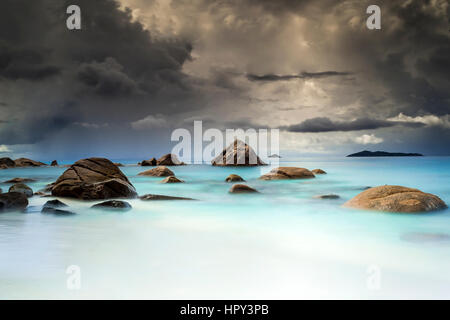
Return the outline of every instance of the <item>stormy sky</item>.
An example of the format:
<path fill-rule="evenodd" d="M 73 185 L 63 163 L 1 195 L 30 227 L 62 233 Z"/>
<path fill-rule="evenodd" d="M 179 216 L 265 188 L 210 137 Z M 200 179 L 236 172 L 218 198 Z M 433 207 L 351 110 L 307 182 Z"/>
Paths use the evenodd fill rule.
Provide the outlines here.
<path fill-rule="evenodd" d="M 148 158 L 169 152 L 173 146 L 169 136 L 174 128 L 191 129 L 194 120 L 204 120 L 204 128 L 280 128 L 280 153 L 288 155 L 342 155 L 364 149 L 423 153 L 427 155 L 450 155 L 450 7 L 447 0 L 370 1 L 352 0 L 120 0 L 70 0 L 2 0 L 0 14 L 0 156 L 27 156 L 43 160 L 80 158 L 90 156 L 105 156 L 115 159 Z M 82 17 L 82 30 L 68 30 L 66 8 L 71 4 L 80 5 Z M 381 6 L 381 30 L 368 30 L 366 9 L 371 3 Z"/>

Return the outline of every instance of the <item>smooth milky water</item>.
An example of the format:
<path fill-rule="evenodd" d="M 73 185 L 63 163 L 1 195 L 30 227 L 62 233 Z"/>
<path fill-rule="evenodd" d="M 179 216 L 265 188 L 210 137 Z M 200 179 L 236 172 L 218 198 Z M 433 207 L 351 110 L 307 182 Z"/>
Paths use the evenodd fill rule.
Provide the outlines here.
<path fill-rule="evenodd" d="M 40 214 L 41 206 L 51 198 L 32 197 L 27 213 L 12 212 L 0 214 L 0 298 L 70 298 L 231 299 L 372 298 L 450 298 L 450 209 L 424 214 L 396 214 L 362 211 L 340 207 L 343 203 L 362 191 L 365 187 L 392 184 L 417 188 L 437 195 L 450 205 L 450 157 L 422 157 L 417 158 L 368 158 L 310 159 L 288 162 L 283 159 L 281 165 L 323 169 L 329 173 L 309 180 L 263 181 L 256 179 L 271 168 L 223 168 L 206 165 L 191 165 L 171 168 L 186 184 L 159 184 L 161 179 L 136 175 L 149 167 L 128 166 L 121 168 L 134 185 L 140 195 L 151 193 L 195 198 L 199 201 L 154 201 L 128 200 L 134 209 L 126 212 L 102 211 L 89 209 L 93 203 L 62 199 L 78 215 L 66 217 Z M 33 178 L 38 182 L 27 184 L 36 191 L 53 181 L 66 169 L 46 167 L 0 170 L 0 182 L 16 177 Z M 223 181 L 229 173 L 237 173 L 261 193 L 237 195 L 227 193 L 231 185 Z M 67 286 L 69 275 L 66 271 L 71 264 L 80 267 L 81 288 L 71 291 Z M 336 200 L 316 199 L 315 195 L 336 194 L 342 198 Z M 4 193 L 10 186 L 0 183 Z"/>

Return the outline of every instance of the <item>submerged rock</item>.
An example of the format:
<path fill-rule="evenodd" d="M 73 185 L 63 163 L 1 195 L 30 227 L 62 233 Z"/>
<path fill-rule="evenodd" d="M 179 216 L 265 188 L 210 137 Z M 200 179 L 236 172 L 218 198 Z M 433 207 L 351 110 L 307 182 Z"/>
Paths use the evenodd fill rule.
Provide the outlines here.
<path fill-rule="evenodd" d="M 157 160 L 154 158 L 149 159 L 151 160 L 144 160 L 139 164 L 142 166 L 156 166 L 157 164 Z"/>
<path fill-rule="evenodd" d="M 46 166 L 46 164 L 42 162 L 36 161 L 30 159 L 24 158 L 20 158 L 15 160 L 14 160 L 16 168 L 17 167 L 33 167 Z"/>
<path fill-rule="evenodd" d="M 69 206 L 59 200 L 55 199 L 56 200 L 50 200 L 48 201 L 44 204 L 43 208 L 58 208 L 67 207 Z"/>
<path fill-rule="evenodd" d="M 116 198 L 133 198 L 137 196 L 135 188 L 117 166 L 114 165 L 110 160 L 103 158 L 91 158 L 78 161 L 63 173 L 54 184 L 51 190 L 53 196 L 75 198 L 87 200 L 92 200 Z"/>
<path fill-rule="evenodd" d="M 66 204 L 56 199 L 55 200 L 51 200 L 46 202 L 43 207 L 41 211 L 41 213 L 48 214 L 52 214 L 60 216 L 64 216 L 75 215 L 75 213 L 67 210 L 59 209 L 68 207 Z"/>
<path fill-rule="evenodd" d="M 331 194 L 327 194 L 325 195 L 320 195 L 315 197 L 315 198 L 322 199 L 340 199 L 340 196 L 339 195 Z"/>
<path fill-rule="evenodd" d="M 171 176 L 167 177 L 161 181 L 159 182 L 162 183 L 184 183 L 184 181 L 174 176 Z"/>
<path fill-rule="evenodd" d="M 68 216 L 75 215 L 77 214 L 71 211 L 59 209 L 53 208 L 43 208 L 41 211 L 41 213 L 47 214 L 51 214 L 59 216 Z"/>
<path fill-rule="evenodd" d="M 54 159 L 51 163 L 51 166 L 58 166 L 58 162 L 55 160 Z"/>
<path fill-rule="evenodd" d="M 294 179 L 304 179 L 315 178 L 315 175 L 309 170 L 304 168 L 294 167 L 279 167 L 273 169 L 268 173 L 261 176 L 260 179 L 265 180 L 273 180 Z"/>
<path fill-rule="evenodd" d="M 29 187 L 26 185 L 22 183 L 16 183 L 9 188 L 9 192 L 17 192 L 25 194 L 28 197 L 32 197 L 33 195 L 33 190 Z"/>
<path fill-rule="evenodd" d="M 321 169 L 315 169 L 311 171 L 312 173 L 317 174 L 326 174 L 328 173 Z"/>
<path fill-rule="evenodd" d="M 234 184 L 229 191 L 229 193 L 258 193 L 258 191 L 257 190 L 250 187 L 246 185 L 242 184 Z"/>
<path fill-rule="evenodd" d="M 24 210 L 28 205 L 28 200 L 26 195 L 22 193 L 16 192 L 9 192 L 7 193 L 0 193 L 0 212 L 12 211 L 17 210 Z"/>
<path fill-rule="evenodd" d="M 37 181 L 35 179 L 25 178 L 15 178 L 2 182 L 5 183 L 9 183 L 7 184 L 12 183 L 12 184 L 19 183 L 33 182 Z"/>
<path fill-rule="evenodd" d="M 172 196 L 160 195 L 152 194 L 148 194 L 140 197 L 139 198 L 144 201 L 163 200 L 194 200 L 196 199 L 181 197 Z"/>
<path fill-rule="evenodd" d="M 157 167 L 140 173 L 137 175 L 148 176 L 163 177 L 174 176 L 174 173 L 170 169 L 165 166 L 159 166 Z"/>
<path fill-rule="evenodd" d="M 375 210 L 389 212 L 399 212 L 410 213 L 425 212 L 447 208 L 445 202 L 435 195 L 423 192 L 417 189 L 410 188 L 399 186 L 386 185 L 372 188 L 362 192 L 344 204 L 344 206 L 354 208 L 360 209 Z"/>
<path fill-rule="evenodd" d="M 157 165 L 162 166 L 171 166 L 184 165 L 184 163 L 180 161 L 176 155 L 174 154 L 166 154 L 157 160 Z"/>
<path fill-rule="evenodd" d="M 241 182 L 246 181 L 243 178 L 238 175 L 234 174 L 230 174 L 225 180 L 227 182 Z"/>
<path fill-rule="evenodd" d="M 112 200 L 108 201 L 93 205 L 91 208 L 96 209 L 107 209 L 124 210 L 128 210 L 132 209 L 132 207 L 128 202 L 115 200 Z"/>
<path fill-rule="evenodd" d="M 211 162 L 213 166 L 257 166 L 266 165 L 256 154 L 252 148 L 247 144 L 240 140 L 236 139 L 226 148 L 215 158 Z"/>

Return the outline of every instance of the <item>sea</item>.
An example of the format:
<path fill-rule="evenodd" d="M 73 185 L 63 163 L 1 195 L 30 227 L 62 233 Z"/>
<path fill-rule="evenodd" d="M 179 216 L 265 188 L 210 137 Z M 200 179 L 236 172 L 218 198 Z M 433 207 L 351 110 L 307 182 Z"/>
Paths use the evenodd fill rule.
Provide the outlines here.
<path fill-rule="evenodd" d="M 0 214 L 0 299 L 450 299 L 450 209 L 419 214 L 374 212 L 345 208 L 344 203 L 368 187 L 384 185 L 398 185 L 416 188 L 436 195 L 450 205 L 450 157 L 404 157 L 352 158 L 324 158 L 280 159 L 280 166 L 292 166 L 325 170 L 327 174 L 304 180 L 263 181 L 257 179 L 271 167 L 216 167 L 204 164 L 171 167 L 175 175 L 186 183 L 160 184 L 161 178 L 137 175 L 149 167 L 136 166 L 137 160 L 115 159 L 125 164 L 121 169 L 135 187 L 139 195 L 156 194 L 193 198 L 197 201 L 144 201 L 137 199 L 126 200 L 134 207 L 130 211 L 96 210 L 89 208 L 100 201 L 83 201 L 60 199 L 76 214 L 72 216 L 57 216 L 39 213 L 45 202 L 55 198 L 32 196 L 26 212 L 9 212 Z M 19 177 L 36 179 L 29 186 L 36 192 L 55 180 L 67 169 L 62 167 L 0 169 L 0 182 Z M 231 172 L 246 179 L 246 184 L 258 190 L 256 194 L 229 194 L 231 185 L 224 180 Z M 317 195 L 337 194 L 340 199 L 319 199 Z M 10 185 L 1 182 L 0 187 L 5 193 Z"/>

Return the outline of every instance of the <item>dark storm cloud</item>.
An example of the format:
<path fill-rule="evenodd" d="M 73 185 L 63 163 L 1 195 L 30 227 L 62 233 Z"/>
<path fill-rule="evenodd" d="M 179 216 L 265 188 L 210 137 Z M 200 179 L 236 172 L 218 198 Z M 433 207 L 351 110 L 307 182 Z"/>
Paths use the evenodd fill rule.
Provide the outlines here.
<path fill-rule="evenodd" d="M 136 82 L 128 77 L 123 71 L 123 67 L 112 58 L 107 58 L 104 62 L 100 63 L 96 62 L 88 63 L 84 63 L 80 65 L 78 73 L 78 79 L 87 86 L 92 88 L 92 90 L 98 94 L 111 97 L 123 95 L 128 96 L 139 90 Z"/>
<path fill-rule="evenodd" d="M 76 122 L 96 122 L 106 123 L 110 121 L 126 123 L 143 117 L 149 113 L 160 110 L 169 111 L 182 107 L 172 102 L 184 99 L 188 104 L 191 93 L 189 84 L 181 69 L 185 61 L 189 60 L 192 48 L 189 42 L 180 38 L 155 38 L 138 22 L 134 21 L 129 9 L 121 9 L 118 0 L 72 0 L 68 1 L 48 0 L 4 0 L 0 13 L 0 91 L 8 89 L 9 99 L 17 103 L 1 107 L 6 111 L 1 116 L 17 118 L 14 125 L 0 127 L 0 143 L 12 144 L 19 143 L 34 143 Z M 66 27 L 66 7 L 73 4 L 80 6 L 82 17 L 82 30 L 69 31 Z"/>
<path fill-rule="evenodd" d="M 247 74 L 246 76 L 248 80 L 253 81 L 277 81 L 297 79 L 313 79 L 330 77 L 339 76 L 344 76 L 351 75 L 354 73 L 348 72 L 327 71 L 323 72 L 318 72 L 314 73 L 310 72 L 303 72 L 297 75 L 285 75 L 267 74 L 263 75 Z"/>
<path fill-rule="evenodd" d="M 44 55 L 43 53 L 28 49 L 22 50 L 16 50 L 0 45 L 0 79 L 3 78 L 14 80 L 20 79 L 35 80 L 35 81 L 44 79 L 55 75 L 61 72 L 59 68 L 50 64 L 46 64 L 44 61 Z"/>
<path fill-rule="evenodd" d="M 371 130 L 390 127 L 398 125 L 413 127 L 421 127 L 425 124 L 392 121 L 384 120 L 379 120 L 364 118 L 358 119 L 351 121 L 333 121 L 326 117 L 315 117 L 317 118 L 308 119 L 298 124 L 280 128 L 290 132 L 318 133 L 321 132 L 344 131 L 344 132 L 351 131 Z"/>

